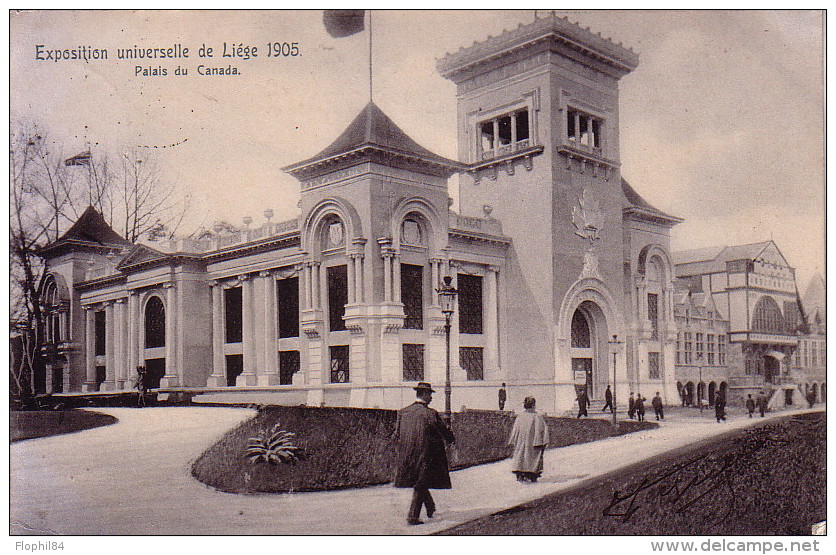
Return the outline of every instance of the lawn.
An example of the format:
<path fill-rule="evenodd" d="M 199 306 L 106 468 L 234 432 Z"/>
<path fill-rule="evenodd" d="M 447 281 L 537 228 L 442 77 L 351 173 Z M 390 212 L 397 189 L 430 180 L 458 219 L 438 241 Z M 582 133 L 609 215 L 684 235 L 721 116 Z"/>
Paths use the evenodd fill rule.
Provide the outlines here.
<path fill-rule="evenodd" d="M 10 411 L 10 438 L 11 442 L 70 433 L 116 423 L 118 419 L 112 416 L 96 412 L 81 410 L 63 410 L 59 411 Z"/>
<path fill-rule="evenodd" d="M 658 458 L 603 477 L 596 482 L 558 493 L 446 530 L 441 534 L 460 535 L 680 535 L 721 536 L 744 535 L 810 535 L 811 525 L 826 519 L 826 499 L 825 412 L 783 418 L 776 422 L 744 430 L 674 451 Z"/>
<path fill-rule="evenodd" d="M 199 480 L 222 491 L 238 493 L 271 493 L 301 491 L 316 491 L 365 486 L 390 482 L 394 466 L 394 450 L 390 438 L 394 428 L 396 410 L 319 407 L 293 407 L 269 406 L 261 408 L 255 417 L 232 430 L 200 456 L 193 465 L 192 474 Z M 454 414 L 453 428 L 458 440 L 450 455 L 451 466 L 456 469 L 503 459 L 510 454 L 506 443 L 513 421 L 513 414 L 490 411 L 468 411 Z M 655 423 L 621 422 L 617 433 L 606 420 L 548 417 L 547 421 L 551 432 L 550 448 L 601 439 L 615 435 L 655 427 Z M 296 434 L 295 443 L 303 450 L 304 458 L 295 465 L 252 463 L 243 454 L 249 439 L 278 423 L 282 429 Z"/>

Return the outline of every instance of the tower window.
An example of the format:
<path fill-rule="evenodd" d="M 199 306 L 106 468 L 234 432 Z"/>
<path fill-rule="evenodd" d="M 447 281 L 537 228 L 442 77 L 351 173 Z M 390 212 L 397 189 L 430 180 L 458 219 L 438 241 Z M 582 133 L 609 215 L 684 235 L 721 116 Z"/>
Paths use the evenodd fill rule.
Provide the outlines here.
<path fill-rule="evenodd" d="M 484 160 L 513 153 L 518 150 L 522 150 L 530 146 L 530 132 L 529 109 L 524 109 L 505 114 L 479 124 L 479 139 L 480 159 Z"/>
<path fill-rule="evenodd" d="M 567 112 L 567 139 L 575 144 L 590 149 L 595 149 L 600 150 L 602 142 L 602 128 L 603 120 L 574 109 L 569 109 Z"/>

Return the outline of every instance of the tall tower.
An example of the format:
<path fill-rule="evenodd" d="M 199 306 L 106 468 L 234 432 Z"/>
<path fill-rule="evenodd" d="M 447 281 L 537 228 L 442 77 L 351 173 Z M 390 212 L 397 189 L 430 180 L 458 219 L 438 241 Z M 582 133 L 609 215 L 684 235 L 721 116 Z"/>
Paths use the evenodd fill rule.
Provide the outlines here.
<path fill-rule="evenodd" d="M 627 204 L 620 177 L 618 80 L 637 67 L 638 54 L 554 14 L 443 57 L 438 63 L 439 73 L 457 84 L 459 159 L 471 166 L 461 181 L 459 203 L 463 214 L 479 214 L 487 204 L 513 241 L 502 299 L 503 364 L 512 379 L 540 379 L 554 381 L 556 406 L 570 406 L 578 387 L 585 386 L 593 397 L 600 397 L 611 378 L 611 359 L 608 341 L 614 333 L 623 338 L 628 332 L 625 269 L 626 248 L 623 211 Z M 626 360 L 620 359 L 619 375 L 626 381 Z"/>

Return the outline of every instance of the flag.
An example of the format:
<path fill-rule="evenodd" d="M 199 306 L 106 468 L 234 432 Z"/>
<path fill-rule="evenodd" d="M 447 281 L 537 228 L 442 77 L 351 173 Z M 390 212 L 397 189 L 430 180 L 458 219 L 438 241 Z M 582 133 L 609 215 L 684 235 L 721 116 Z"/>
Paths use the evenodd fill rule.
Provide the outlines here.
<path fill-rule="evenodd" d="M 65 160 L 64 162 L 65 166 L 74 166 L 89 165 L 91 162 L 91 155 L 90 151 L 86 151 Z"/>
<path fill-rule="evenodd" d="M 365 29 L 365 10 L 323 10 L 323 22 L 328 33 L 335 38 L 340 38 L 349 36 L 360 32 Z"/>

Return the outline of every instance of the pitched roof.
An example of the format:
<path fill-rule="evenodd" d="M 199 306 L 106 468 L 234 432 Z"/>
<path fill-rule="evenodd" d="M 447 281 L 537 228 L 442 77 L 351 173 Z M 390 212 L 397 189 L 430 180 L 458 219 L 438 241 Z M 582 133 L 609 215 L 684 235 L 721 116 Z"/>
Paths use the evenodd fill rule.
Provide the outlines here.
<path fill-rule="evenodd" d="M 122 248 L 133 244 L 114 231 L 99 212 L 93 206 L 89 206 L 78 219 L 63 235 L 53 242 L 39 249 L 37 253 L 45 258 L 53 257 L 69 250 L 78 250 L 93 249 L 97 251 Z"/>
<path fill-rule="evenodd" d="M 295 176 L 304 178 L 316 166 L 326 167 L 343 161 L 347 156 L 367 156 L 373 153 L 389 158 L 404 158 L 423 166 L 434 167 L 436 172 L 440 170 L 448 175 L 463 167 L 461 163 L 437 155 L 417 143 L 402 130 L 384 113 L 373 102 L 369 102 L 338 138 L 315 156 L 283 168 L 283 170 Z"/>
<path fill-rule="evenodd" d="M 56 242 L 64 240 L 76 240 L 83 241 L 105 245 L 131 245 L 132 243 L 117 233 L 112 228 L 104 219 L 102 215 L 93 206 L 89 206 L 86 210 L 72 226 Z"/>
<path fill-rule="evenodd" d="M 685 221 L 681 218 L 664 213 L 653 206 L 637 193 L 623 177 L 621 180 L 622 191 L 627 201 L 628 205 L 624 207 L 624 212 L 671 226 Z"/>
<path fill-rule="evenodd" d="M 679 275 L 689 275 L 725 271 L 727 262 L 734 260 L 756 260 L 768 246 L 775 244 L 770 240 L 762 242 L 741 245 L 710 247 L 675 252 L 671 254 Z"/>

